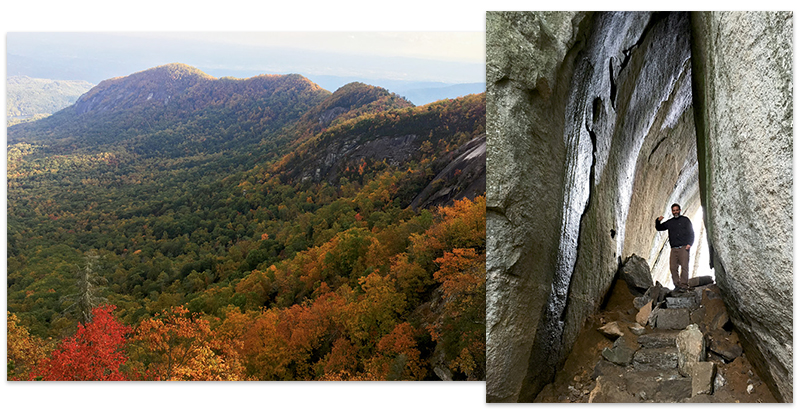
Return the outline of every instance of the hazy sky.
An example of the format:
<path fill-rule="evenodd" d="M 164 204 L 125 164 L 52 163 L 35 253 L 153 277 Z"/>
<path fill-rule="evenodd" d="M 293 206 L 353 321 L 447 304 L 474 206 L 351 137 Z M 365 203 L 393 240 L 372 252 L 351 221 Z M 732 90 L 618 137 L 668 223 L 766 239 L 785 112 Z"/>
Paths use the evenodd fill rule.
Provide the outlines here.
<path fill-rule="evenodd" d="M 224 44 L 287 48 L 338 53 L 407 57 L 462 62 L 479 63 L 484 62 L 484 36 L 482 32 L 350 32 L 183 32 L 129 33 L 131 37 L 186 39 Z"/>
<path fill-rule="evenodd" d="M 26 74 L 37 77 L 87 80 L 94 83 L 109 77 L 122 76 L 161 64 L 180 62 L 195 66 L 215 76 L 247 77 L 261 73 L 299 73 L 310 77 L 314 75 L 454 83 L 484 82 L 484 34 L 485 8 L 461 3 L 408 0 L 397 2 L 351 1 L 328 2 L 303 0 L 264 2 L 230 0 L 211 3 L 196 2 L 179 4 L 165 1 L 140 0 L 133 3 L 120 3 L 112 8 L 107 1 L 49 2 L 41 8 L 48 13 L 32 13 L 31 3 L 11 2 L 0 16 L 6 32 L 7 75 Z"/>
<path fill-rule="evenodd" d="M 178 62 L 195 66 L 214 76 L 248 77 L 264 73 L 299 73 L 306 76 L 331 76 L 408 81 L 433 81 L 449 83 L 474 83 L 484 81 L 484 34 L 480 32 L 61 32 L 9 32 L 7 36 L 7 74 L 66 80 L 85 80 L 95 83 L 111 77 L 122 76 L 163 64 Z"/>

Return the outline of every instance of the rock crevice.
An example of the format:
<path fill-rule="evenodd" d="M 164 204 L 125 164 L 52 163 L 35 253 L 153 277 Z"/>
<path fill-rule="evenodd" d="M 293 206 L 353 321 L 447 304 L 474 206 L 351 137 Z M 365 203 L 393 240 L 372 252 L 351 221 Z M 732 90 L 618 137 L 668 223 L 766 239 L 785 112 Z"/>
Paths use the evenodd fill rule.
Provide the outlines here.
<path fill-rule="evenodd" d="M 669 286 L 667 235 L 653 229 L 654 217 L 670 215 L 669 206 L 677 201 L 690 218 L 702 207 L 708 230 L 696 229 L 696 247 L 708 242 L 725 304 L 756 369 L 780 400 L 791 401 L 791 260 L 791 158 L 791 13 L 649 13 L 645 12 L 565 13 L 488 12 L 487 19 L 487 401 L 494 402 L 532 401 L 562 366 L 585 320 L 600 307 L 624 256 L 637 255 L 645 259 L 657 282 Z M 694 264 L 697 271 L 705 271 L 706 263 Z M 760 162 L 774 172 L 764 174 Z"/>

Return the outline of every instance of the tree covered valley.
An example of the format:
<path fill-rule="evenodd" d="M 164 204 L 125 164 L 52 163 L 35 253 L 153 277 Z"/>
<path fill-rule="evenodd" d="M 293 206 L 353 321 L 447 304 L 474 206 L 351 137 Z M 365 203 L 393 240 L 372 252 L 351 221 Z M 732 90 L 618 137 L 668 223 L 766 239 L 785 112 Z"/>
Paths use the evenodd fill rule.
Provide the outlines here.
<path fill-rule="evenodd" d="M 377 87 L 353 82 L 332 93 L 298 75 L 264 75 L 245 79 L 215 78 L 187 65 L 171 64 L 101 82 L 68 107 L 44 119 L 9 127 L 7 154 L 7 268 L 8 378 L 14 380 L 479 380 L 485 379 L 485 94 L 470 95 L 419 106 Z"/>

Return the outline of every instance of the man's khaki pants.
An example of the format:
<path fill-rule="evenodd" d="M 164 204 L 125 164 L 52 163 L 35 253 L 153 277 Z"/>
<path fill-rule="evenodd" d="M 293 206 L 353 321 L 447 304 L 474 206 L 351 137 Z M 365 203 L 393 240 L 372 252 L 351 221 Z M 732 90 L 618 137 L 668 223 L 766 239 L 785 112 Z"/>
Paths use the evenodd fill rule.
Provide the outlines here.
<path fill-rule="evenodd" d="M 689 269 L 689 250 L 686 249 L 686 245 L 681 247 L 673 248 L 672 247 L 670 257 L 670 269 L 673 282 L 676 288 L 680 287 L 681 288 L 688 289 Z M 678 269 L 679 265 L 681 267 L 680 274 Z"/>

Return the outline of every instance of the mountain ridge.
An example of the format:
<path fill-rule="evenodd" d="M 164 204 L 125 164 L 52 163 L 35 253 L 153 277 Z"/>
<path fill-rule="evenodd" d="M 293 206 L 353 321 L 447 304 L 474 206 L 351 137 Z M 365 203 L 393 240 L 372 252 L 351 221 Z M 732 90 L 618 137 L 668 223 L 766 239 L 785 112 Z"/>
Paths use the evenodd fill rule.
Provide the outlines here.
<path fill-rule="evenodd" d="M 208 321 L 227 350 L 211 349 L 234 378 L 266 380 L 425 379 L 484 379 L 485 291 L 485 177 L 485 93 L 417 107 L 385 89 L 358 83 L 348 84 L 331 94 L 298 75 L 210 79 L 180 65 L 108 81 L 85 99 L 93 105 L 81 114 L 75 105 L 48 118 L 8 129 L 8 308 L 38 337 L 67 337 L 78 323 L 66 312 L 61 298 L 76 294 L 75 270 L 89 254 L 101 258 L 107 283 L 101 295 L 118 308 L 114 315 L 131 327 L 147 325 L 168 312 L 192 312 L 191 320 Z M 131 353 L 131 363 L 153 373 L 159 367 L 152 353 Z M 223 330 L 241 321 L 246 328 L 229 337 Z M 269 322 L 286 335 L 264 334 Z M 346 367 L 334 361 L 342 351 L 349 354 Z M 242 338 L 248 343 L 244 349 L 231 341 Z M 261 345 L 260 336 L 278 341 Z M 310 330 L 304 320 L 324 328 Z"/>

